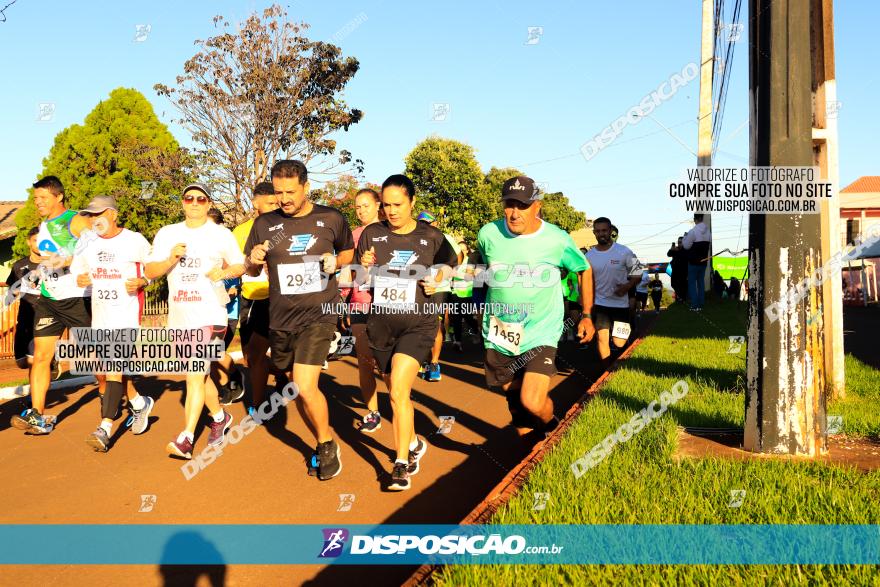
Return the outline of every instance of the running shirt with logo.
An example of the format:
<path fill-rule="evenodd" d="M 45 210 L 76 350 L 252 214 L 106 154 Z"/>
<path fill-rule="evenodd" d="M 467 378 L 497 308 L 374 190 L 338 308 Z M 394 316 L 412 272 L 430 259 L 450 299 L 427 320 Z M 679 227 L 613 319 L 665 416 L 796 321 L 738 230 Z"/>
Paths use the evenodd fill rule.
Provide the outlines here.
<path fill-rule="evenodd" d="M 188 227 L 184 222 L 162 227 L 155 237 L 149 262 L 159 262 L 167 260 L 174 246 L 181 243 L 186 245 L 186 253 L 168 273 L 168 328 L 199 328 L 209 326 L 225 326 L 227 322 L 227 304 L 229 300 L 223 281 L 213 282 L 206 276 L 213 268 L 240 264 L 244 264 L 244 258 L 232 233 L 225 227 L 208 220 L 197 228 Z"/>
<path fill-rule="evenodd" d="M 499 219 L 482 227 L 478 234 L 478 250 L 489 267 L 488 290 L 482 328 L 486 347 L 509 356 L 518 355 L 540 346 L 556 347 L 563 330 L 564 309 L 560 267 L 576 273 L 582 272 L 590 266 L 568 233 L 548 222 L 543 222 L 537 232 L 526 235 L 516 235 L 509 232 L 504 219 Z"/>
<path fill-rule="evenodd" d="M 79 212 L 72 210 L 67 210 L 61 214 L 40 224 L 38 236 L 38 247 L 41 253 L 47 256 L 58 255 L 64 258 L 72 257 L 78 244 L 79 239 L 70 233 L 70 223 Z M 41 264 L 41 295 L 51 300 L 57 300 L 89 296 L 84 289 L 76 285 L 76 277 L 66 268 L 51 268 L 46 264 Z"/>
<path fill-rule="evenodd" d="M 614 291 L 616 287 L 627 282 L 638 265 L 638 259 L 628 247 L 614 242 L 607 251 L 601 251 L 595 246 L 588 251 L 587 258 L 593 269 L 594 291 L 594 304 L 607 307 L 624 308 L 629 308 L 628 295 L 625 291 L 622 295 L 615 295 Z"/>
<path fill-rule="evenodd" d="M 112 238 L 93 238 L 77 251 L 70 266 L 71 273 L 75 276 L 84 273 L 89 273 L 92 283 L 88 289 L 92 298 L 92 328 L 139 328 L 143 309 L 144 297 L 143 290 L 139 290 L 136 294 L 129 294 L 125 286 L 126 280 L 142 277 L 144 265 L 150 253 L 150 244 L 141 234 L 125 229 Z"/>
<path fill-rule="evenodd" d="M 40 271 L 38 262 L 31 261 L 29 257 L 25 257 L 16 261 L 11 268 L 11 274 L 16 282 L 20 282 L 20 299 L 34 308 L 39 300 L 41 294 L 39 270 Z"/>
<path fill-rule="evenodd" d="M 355 248 L 352 233 L 344 216 L 338 210 L 314 203 L 312 210 L 304 216 L 291 216 L 278 209 L 257 217 L 246 242 L 244 252 L 248 256 L 254 246 L 268 241 L 270 246 L 266 257 L 269 282 L 269 326 L 272 330 L 292 332 L 312 323 L 337 323 L 336 311 L 325 312 L 327 304 L 334 304 L 340 299 L 336 275 L 323 273 L 321 257 L 324 253 L 335 254 Z"/>
<path fill-rule="evenodd" d="M 447 265 L 454 268 L 457 264 L 457 255 L 441 231 L 423 222 L 417 222 L 414 230 L 406 235 L 393 232 L 386 220 L 366 226 L 360 237 L 356 255 L 356 262 L 360 262 L 364 253 L 374 248 L 376 257 L 375 266 L 370 271 L 373 306 L 385 305 L 400 309 L 394 312 L 386 315 L 392 321 L 397 315 L 414 324 L 424 320 L 436 320 L 436 312 L 425 312 L 426 304 L 431 303 L 431 296 L 426 296 L 418 281 L 431 275 L 429 268 L 438 265 Z M 425 269 L 418 272 L 417 267 Z"/>
<path fill-rule="evenodd" d="M 242 275 L 241 280 L 241 296 L 249 300 L 261 300 L 269 298 L 269 284 L 268 275 L 265 269 L 257 276 L 253 277 L 246 274 Z M 246 243 L 255 219 L 251 219 L 233 229 L 233 233 L 239 246 L 240 250 L 244 253 Z"/>

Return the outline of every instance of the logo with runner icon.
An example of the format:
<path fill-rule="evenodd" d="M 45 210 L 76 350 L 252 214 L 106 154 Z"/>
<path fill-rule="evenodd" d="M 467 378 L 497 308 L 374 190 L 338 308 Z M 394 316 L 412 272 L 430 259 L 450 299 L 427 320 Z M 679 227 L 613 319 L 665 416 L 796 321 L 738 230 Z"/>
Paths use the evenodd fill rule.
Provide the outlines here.
<path fill-rule="evenodd" d="M 418 258 L 414 251 L 408 250 L 394 250 L 392 258 L 387 266 L 390 268 L 397 268 L 406 267 L 415 262 Z"/>
<path fill-rule="evenodd" d="M 349 536 L 349 530 L 342 528 L 322 529 L 324 537 L 322 551 L 318 554 L 319 558 L 325 558 L 338 557 L 343 551 L 345 543 Z"/>
<path fill-rule="evenodd" d="M 309 250 L 317 241 L 316 237 L 310 234 L 301 234 L 297 235 L 293 235 L 290 239 L 291 243 L 287 251 L 294 254 L 303 254 Z"/>

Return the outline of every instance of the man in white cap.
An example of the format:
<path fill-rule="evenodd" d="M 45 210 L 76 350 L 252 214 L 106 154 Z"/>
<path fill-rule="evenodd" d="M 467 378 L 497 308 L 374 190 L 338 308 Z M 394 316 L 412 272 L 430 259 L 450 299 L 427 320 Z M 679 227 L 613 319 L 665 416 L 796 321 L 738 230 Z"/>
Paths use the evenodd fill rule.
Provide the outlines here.
<path fill-rule="evenodd" d="M 79 214 L 87 218 L 97 238 L 81 239 L 82 246 L 77 248 L 70 270 L 76 277 L 78 286 L 90 288 L 92 296 L 92 328 L 101 329 L 139 328 L 144 300 L 143 288 L 150 283 L 144 275 L 144 267 L 150 251 L 149 242 L 140 234 L 119 226 L 116 200 L 109 196 L 97 196 Z M 131 427 L 134 434 L 142 434 L 148 426 L 148 418 L 155 401 L 147 396 L 140 396 L 120 372 L 96 373 L 101 397 L 101 409 L 102 419 L 97 429 L 87 437 L 86 442 L 98 452 L 106 452 L 109 448 L 112 425 L 123 395 L 127 395 L 132 412 Z"/>

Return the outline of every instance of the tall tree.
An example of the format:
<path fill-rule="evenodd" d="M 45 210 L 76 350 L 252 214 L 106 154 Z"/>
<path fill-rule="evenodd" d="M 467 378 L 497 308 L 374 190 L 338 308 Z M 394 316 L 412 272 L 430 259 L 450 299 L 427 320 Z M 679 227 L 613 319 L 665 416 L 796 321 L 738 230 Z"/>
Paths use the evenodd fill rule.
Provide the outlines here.
<path fill-rule="evenodd" d="M 542 218 L 547 221 L 558 226 L 567 232 L 571 232 L 586 227 L 586 214 L 578 210 L 571 205 L 567 197 L 562 192 L 544 193 L 541 211 Z"/>
<path fill-rule="evenodd" d="M 176 196 L 192 177 L 189 154 L 180 147 L 165 125 L 157 118 L 149 101 L 138 90 L 119 88 L 112 91 L 108 100 L 100 102 L 86 117 L 84 123 L 71 125 L 57 134 L 49 154 L 43 161 L 41 176 L 56 175 L 65 186 L 68 209 L 80 209 L 95 195 L 114 195 L 117 199 L 121 223 L 128 228 L 140 232 L 150 240 L 162 225 L 179 220 L 181 212 Z M 15 218 L 19 230 L 14 247 L 16 253 L 26 256 L 28 249 L 25 236 L 28 229 L 39 224 L 40 220 L 31 197 Z"/>
<path fill-rule="evenodd" d="M 431 211 L 437 216 L 441 228 L 473 242 L 480 227 L 494 217 L 495 206 L 484 186 L 484 177 L 475 156 L 473 147 L 458 141 L 432 136 L 419 143 L 405 158 L 406 172 L 417 188 L 417 207 Z"/>
<path fill-rule="evenodd" d="M 277 4 L 231 28 L 222 15 L 214 18 L 215 27 L 219 22 L 226 32 L 195 43 L 202 49 L 184 64 L 184 73 L 176 78 L 176 88 L 159 83 L 154 86 L 159 95 L 167 97 L 180 114 L 179 124 L 191 132 L 199 158 L 201 175 L 211 183 L 217 199 L 226 199 L 239 211 L 243 212 L 253 185 L 266 178 L 273 162 L 279 158 L 297 158 L 306 163 L 312 176 L 319 180 L 333 177 L 352 168 L 362 171 L 364 165 L 346 150 L 337 151 L 337 142 L 328 136 L 341 129 L 347 130 L 363 118 L 360 110 L 350 108 L 341 97 L 342 90 L 360 67 L 354 57 L 342 58 L 340 47 L 321 41 L 312 41 L 305 36 L 308 24 L 288 22 L 286 11 Z"/>

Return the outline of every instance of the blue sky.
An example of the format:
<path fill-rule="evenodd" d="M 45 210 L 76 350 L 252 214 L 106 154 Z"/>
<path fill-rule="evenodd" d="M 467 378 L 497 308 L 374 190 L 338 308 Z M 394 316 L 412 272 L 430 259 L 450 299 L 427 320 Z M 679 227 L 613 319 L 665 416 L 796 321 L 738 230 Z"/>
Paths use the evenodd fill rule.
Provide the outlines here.
<path fill-rule="evenodd" d="M 403 169 L 403 157 L 422 139 L 434 133 L 474 145 L 481 167 L 516 166 L 552 191 L 562 191 L 590 217 L 609 216 L 621 230 L 620 240 L 649 261 L 663 260 L 669 243 L 688 228 L 687 213 L 665 196 L 666 182 L 695 162 L 698 79 L 688 84 L 644 120 L 626 129 L 616 142 L 588 162 L 578 153 L 582 145 L 699 55 L 700 3 L 680 0 L 621 2 L 477 2 L 409 3 L 385 1 L 324 3 L 300 1 L 285 3 L 291 18 L 310 23 L 310 37 L 328 40 L 352 22 L 359 23 L 338 42 L 345 54 L 355 56 L 362 66 L 345 91 L 348 103 L 366 112 L 363 121 L 338 137 L 339 144 L 366 162 L 366 179 L 377 182 Z M 172 118 L 172 107 L 151 89 L 156 82 L 171 83 L 195 50 L 193 41 L 216 33 L 210 18 L 217 13 L 237 21 L 270 3 L 248 1 L 148 2 L 44 2 L 19 0 L 6 10 L 6 22 L 0 22 L 0 46 L 4 59 L 0 120 L 3 156 L 0 160 L 0 200 L 25 199 L 27 186 L 37 177 L 56 133 L 72 123 L 81 123 L 88 112 L 115 87 L 134 87 L 146 95 L 163 121 Z M 872 99 L 878 87 L 875 51 L 866 50 L 865 40 L 874 38 L 868 27 L 880 19 L 880 4 L 873 2 L 837 2 L 835 20 L 842 186 L 863 175 L 880 174 L 875 138 L 878 128 Z M 717 165 L 741 166 L 748 162 L 747 22 L 742 41 L 737 45 Z M 748 221 L 732 213 L 714 216 L 715 248 L 746 248 Z M 450 115 L 444 123 L 430 120 L 433 103 L 449 103 Z M 37 122 L 38 103 L 55 103 L 52 121 Z M 133 42 L 136 24 L 151 25 L 146 41 Z M 528 27 L 544 27 L 538 44 L 527 44 Z M 190 143 L 182 128 L 170 127 L 181 144 Z"/>

